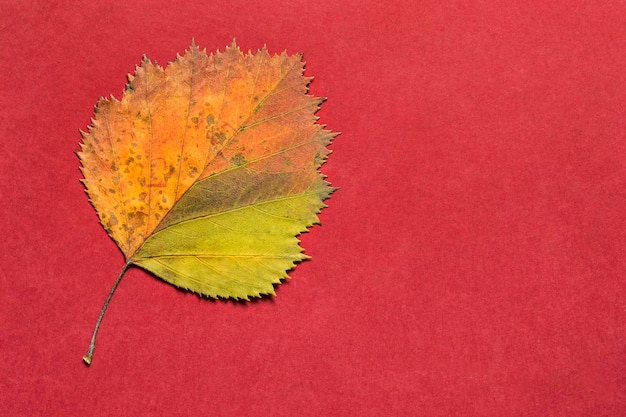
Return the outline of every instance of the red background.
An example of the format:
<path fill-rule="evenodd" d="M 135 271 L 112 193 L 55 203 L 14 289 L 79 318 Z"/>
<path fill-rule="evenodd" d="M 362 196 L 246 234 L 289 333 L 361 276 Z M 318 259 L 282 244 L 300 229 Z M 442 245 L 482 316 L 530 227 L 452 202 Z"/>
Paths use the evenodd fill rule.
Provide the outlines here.
<path fill-rule="evenodd" d="M 621 1 L 582 2 L 432 1 L 97 1 L 0 1 L 0 239 L 0 416 L 136 416 L 141 415 L 298 416 L 626 416 L 626 116 L 626 5 Z M 86 128 L 99 95 L 120 95 L 126 78 L 144 54 L 165 65 L 193 39 L 208 50 L 222 49 L 235 38 L 244 51 L 267 45 L 270 52 L 304 52 L 313 94 L 329 98 L 318 115 L 330 129 L 342 132 L 323 171 L 339 187 L 317 225 L 301 239 L 312 260 L 299 265 L 274 297 L 246 304 L 206 300 L 178 290 L 135 268 L 124 277 L 104 319 L 91 368 L 81 363 L 99 310 L 124 260 L 102 228 L 79 183 L 78 130 Z"/>

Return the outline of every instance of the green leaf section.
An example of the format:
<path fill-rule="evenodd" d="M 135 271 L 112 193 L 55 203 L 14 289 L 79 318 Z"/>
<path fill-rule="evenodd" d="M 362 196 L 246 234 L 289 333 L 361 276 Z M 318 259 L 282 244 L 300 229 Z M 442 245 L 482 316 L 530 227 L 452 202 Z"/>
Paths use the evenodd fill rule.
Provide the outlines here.
<path fill-rule="evenodd" d="M 250 296 L 257 296 L 274 292 L 272 285 L 287 277 L 286 272 L 297 262 L 306 258 L 299 246 L 296 235 L 318 221 L 316 213 L 324 206 L 322 202 L 332 190 L 321 178 L 305 191 L 296 195 L 259 200 L 245 206 L 220 213 L 204 214 L 167 226 L 150 236 L 130 261 L 148 270 L 174 285 L 202 294 L 214 297 L 229 297 L 246 299 Z"/>

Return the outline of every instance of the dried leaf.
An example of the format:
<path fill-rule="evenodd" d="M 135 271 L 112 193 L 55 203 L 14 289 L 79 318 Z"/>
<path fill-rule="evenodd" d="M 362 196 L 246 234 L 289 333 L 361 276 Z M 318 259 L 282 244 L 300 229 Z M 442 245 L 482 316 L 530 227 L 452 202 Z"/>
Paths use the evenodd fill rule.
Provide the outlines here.
<path fill-rule="evenodd" d="M 335 135 L 316 123 L 316 113 L 322 100 L 307 94 L 307 86 L 311 79 L 303 76 L 302 55 L 269 55 L 266 49 L 244 55 L 234 43 L 223 51 L 208 55 L 193 45 L 164 69 L 145 58 L 130 78 L 121 100 L 100 98 L 96 107 L 94 120 L 83 137 L 79 154 L 86 191 L 104 227 L 124 254 L 126 263 L 103 309 L 127 267 L 133 265 L 141 267 L 172 284 L 206 296 L 241 299 L 274 293 L 274 288 L 294 265 L 305 258 L 296 236 L 318 221 L 317 214 L 333 190 L 318 171 L 329 152 L 326 147 Z M 85 361 L 89 364 L 96 333 Z"/>

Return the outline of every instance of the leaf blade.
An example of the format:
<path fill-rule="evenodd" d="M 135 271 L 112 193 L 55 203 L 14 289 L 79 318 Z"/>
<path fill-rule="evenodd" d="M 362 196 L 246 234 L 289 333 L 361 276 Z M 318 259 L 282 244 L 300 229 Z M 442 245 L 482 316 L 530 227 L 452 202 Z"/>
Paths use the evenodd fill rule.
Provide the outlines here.
<path fill-rule="evenodd" d="M 304 64 L 300 55 L 269 55 L 265 49 L 244 55 L 234 43 L 223 51 L 208 55 L 193 45 L 164 69 L 145 59 L 132 76 L 121 100 L 103 99 L 99 101 L 96 116 L 84 137 L 80 154 L 86 190 L 106 230 L 119 246 L 128 261 L 175 285 L 209 296 L 243 298 L 274 292 L 273 288 L 297 262 L 305 259 L 296 236 L 318 221 L 317 215 L 333 190 L 317 170 L 329 153 L 327 146 L 335 135 L 316 124 L 316 113 L 322 100 L 307 94 L 309 79 L 303 76 Z"/>

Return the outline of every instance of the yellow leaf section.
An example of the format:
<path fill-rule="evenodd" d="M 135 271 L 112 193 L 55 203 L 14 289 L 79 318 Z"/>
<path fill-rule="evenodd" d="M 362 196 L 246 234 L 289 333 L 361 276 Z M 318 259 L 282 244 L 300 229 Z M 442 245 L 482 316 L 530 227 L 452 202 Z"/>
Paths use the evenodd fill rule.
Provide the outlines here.
<path fill-rule="evenodd" d="M 299 55 L 289 56 L 285 54 L 270 56 L 265 49 L 253 54 L 243 54 L 234 43 L 222 52 L 208 55 L 192 44 L 188 51 L 164 69 L 146 59 L 136 69 L 120 101 L 113 97 L 99 100 L 91 126 L 83 136 L 80 153 L 85 188 L 103 226 L 120 248 L 128 261 L 155 230 L 178 201 L 196 181 L 274 152 L 294 142 L 294 137 L 311 128 L 320 100 L 305 94 L 309 79 L 302 76 L 303 64 Z"/>
<path fill-rule="evenodd" d="M 273 285 L 287 277 L 286 271 L 292 268 L 295 263 L 306 258 L 302 253 L 295 236 L 317 221 L 316 213 L 323 207 L 322 199 L 327 198 L 331 188 L 320 178 L 302 192 L 287 196 L 264 199 L 224 212 L 206 214 L 168 226 L 152 235 L 134 256 L 132 262 L 152 272 L 163 279 L 177 286 L 208 296 L 247 299 L 251 296 L 274 293 Z"/>

